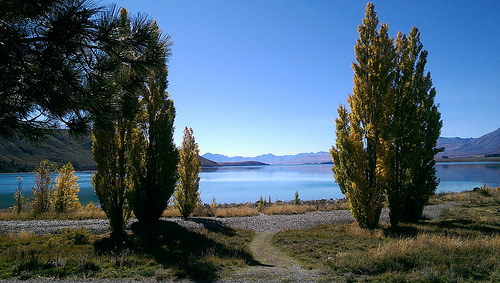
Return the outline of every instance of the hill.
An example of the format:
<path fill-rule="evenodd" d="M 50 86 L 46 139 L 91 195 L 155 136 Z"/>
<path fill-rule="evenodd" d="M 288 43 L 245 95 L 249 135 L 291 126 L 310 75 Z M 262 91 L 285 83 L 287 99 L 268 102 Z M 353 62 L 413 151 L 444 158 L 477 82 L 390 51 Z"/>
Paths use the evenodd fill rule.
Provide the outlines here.
<path fill-rule="evenodd" d="M 200 164 L 201 162 L 201 167 L 220 167 L 221 165 L 216 162 L 213 161 L 208 159 L 201 156 L 199 156 Z"/>
<path fill-rule="evenodd" d="M 219 166 L 259 166 L 270 165 L 265 163 L 256 161 L 244 161 L 240 162 L 218 162 Z"/>
<path fill-rule="evenodd" d="M 66 130 L 55 130 L 47 136 L 46 140 L 37 144 L 31 144 L 24 140 L 14 139 L 16 140 L 0 140 L 0 172 L 26 172 L 31 171 L 44 159 L 54 162 L 61 166 L 69 162 L 71 162 L 76 170 L 92 170 L 97 168 L 92 158 L 91 149 L 91 137 L 89 136 L 79 139 L 75 139 L 71 138 Z"/>
<path fill-rule="evenodd" d="M 445 151 L 441 153 L 436 156 L 438 158 L 462 157 L 479 156 L 494 156 L 500 154 L 500 127 L 499 129 L 484 135 L 478 138 L 447 138 L 439 137 L 437 145 L 439 147 L 444 147 Z"/>

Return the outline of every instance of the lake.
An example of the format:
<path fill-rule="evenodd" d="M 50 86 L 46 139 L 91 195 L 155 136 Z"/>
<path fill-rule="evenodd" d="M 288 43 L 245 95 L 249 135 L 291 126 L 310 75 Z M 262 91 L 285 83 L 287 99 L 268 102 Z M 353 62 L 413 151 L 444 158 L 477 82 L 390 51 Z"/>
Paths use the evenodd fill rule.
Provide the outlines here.
<path fill-rule="evenodd" d="M 298 189 L 300 199 L 304 200 L 323 199 L 336 199 L 344 197 L 334 180 L 330 165 L 290 165 L 286 166 L 227 167 L 215 168 L 203 168 L 200 174 L 200 184 L 201 198 L 204 203 L 210 203 L 214 196 L 218 203 L 231 203 L 254 202 L 262 196 L 266 198 L 271 197 L 272 201 L 278 200 L 293 200 L 295 193 Z M 436 192 L 457 192 L 480 187 L 484 184 L 493 187 L 500 186 L 500 163 L 444 163 L 436 165 L 437 177 L 441 180 Z M 26 173 L 0 174 L 0 209 L 12 206 L 14 202 L 13 196 L 17 187 L 16 183 L 18 175 L 23 178 L 22 188 L 25 195 L 30 194 L 34 181 L 33 175 Z M 80 189 L 79 197 L 82 204 L 90 202 L 99 203 L 90 182 L 91 172 L 76 172 Z"/>

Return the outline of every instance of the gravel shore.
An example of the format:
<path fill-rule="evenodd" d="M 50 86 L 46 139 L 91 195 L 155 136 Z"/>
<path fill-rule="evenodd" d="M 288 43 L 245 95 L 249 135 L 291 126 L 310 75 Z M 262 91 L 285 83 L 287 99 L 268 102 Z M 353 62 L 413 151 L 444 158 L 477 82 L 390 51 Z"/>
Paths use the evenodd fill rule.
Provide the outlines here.
<path fill-rule="evenodd" d="M 311 212 L 303 214 L 289 215 L 267 215 L 261 214 L 257 216 L 245 217 L 217 218 L 210 217 L 204 218 L 192 218 L 185 220 L 178 218 L 167 218 L 163 220 L 174 222 L 191 230 L 195 230 L 218 227 L 222 226 L 234 228 L 241 228 L 253 230 L 259 232 L 276 232 L 286 229 L 296 229 L 309 228 L 321 224 L 340 224 L 353 222 L 354 220 L 348 210 L 333 210 L 335 211 L 318 212 Z M 38 234 L 59 234 L 64 228 L 85 228 L 90 232 L 94 234 L 103 234 L 109 232 L 109 225 L 107 220 L 99 219 L 89 219 L 85 220 L 36 220 L 22 221 L 16 220 L 0 221 L 0 234 L 5 234 L 11 232 L 29 231 Z M 427 219 L 438 220 L 443 210 L 450 208 L 456 205 L 455 203 L 445 203 L 443 204 L 427 206 L 424 210 L 424 215 Z M 388 209 L 384 208 L 380 220 L 382 222 L 389 222 L 389 216 Z M 129 224 L 130 225 L 137 221 L 132 219 Z"/>

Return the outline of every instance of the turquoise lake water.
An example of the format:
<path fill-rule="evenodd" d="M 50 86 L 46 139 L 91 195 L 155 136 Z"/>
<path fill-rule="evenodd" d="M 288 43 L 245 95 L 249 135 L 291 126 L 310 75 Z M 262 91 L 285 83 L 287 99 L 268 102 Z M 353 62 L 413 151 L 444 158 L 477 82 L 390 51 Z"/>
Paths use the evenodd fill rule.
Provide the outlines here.
<path fill-rule="evenodd" d="M 334 179 L 331 169 L 331 165 L 289 165 L 285 166 L 228 167 L 216 168 L 204 168 L 200 174 L 200 184 L 201 198 L 204 203 L 210 203 L 214 196 L 218 203 L 230 203 L 255 202 L 262 196 L 267 198 L 271 196 L 272 201 L 278 200 L 292 200 L 297 189 L 301 200 L 323 199 L 338 199 L 344 197 Z M 500 163 L 445 163 L 436 165 L 437 177 L 441 180 L 436 192 L 457 192 L 472 189 L 486 184 L 492 187 L 500 187 Z M 14 202 L 13 196 L 17 187 L 17 176 L 23 177 L 22 188 L 26 195 L 30 194 L 34 179 L 32 174 L 24 173 L 10 173 L 8 174 L 0 174 L 0 208 L 6 208 L 12 206 Z M 90 182 L 91 172 L 76 172 L 80 189 L 79 197 L 82 204 L 90 202 L 99 203 Z"/>

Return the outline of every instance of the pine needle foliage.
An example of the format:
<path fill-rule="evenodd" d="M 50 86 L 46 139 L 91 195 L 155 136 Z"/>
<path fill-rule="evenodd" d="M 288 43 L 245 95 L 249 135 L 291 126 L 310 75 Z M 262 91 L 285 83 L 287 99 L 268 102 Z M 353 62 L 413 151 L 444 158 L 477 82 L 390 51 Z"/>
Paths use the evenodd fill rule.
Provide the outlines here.
<path fill-rule="evenodd" d="M 59 169 L 59 176 L 55 178 L 55 184 L 52 191 L 52 201 L 55 212 L 60 213 L 64 213 L 70 211 L 74 211 L 82 207 L 79 201 L 78 194 L 80 189 L 77 183 L 78 177 L 74 175 L 74 169 L 71 163 L 68 163 Z"/>
<path fill-rule="evenodd" d="M 199 185 L 200 178 L 199 173 L 201 170 L 201 165 L 199 159 L 199 152 L 198 145 L 195 141 L 192 128 L 185 127 L 182 145 L 179 151 L 179 165 L 178 163 L 179 181 L 175 195 L 175 205 L 179 210 L 183 217 L 187 218 L 201 202 L 200 198 Z"/>

